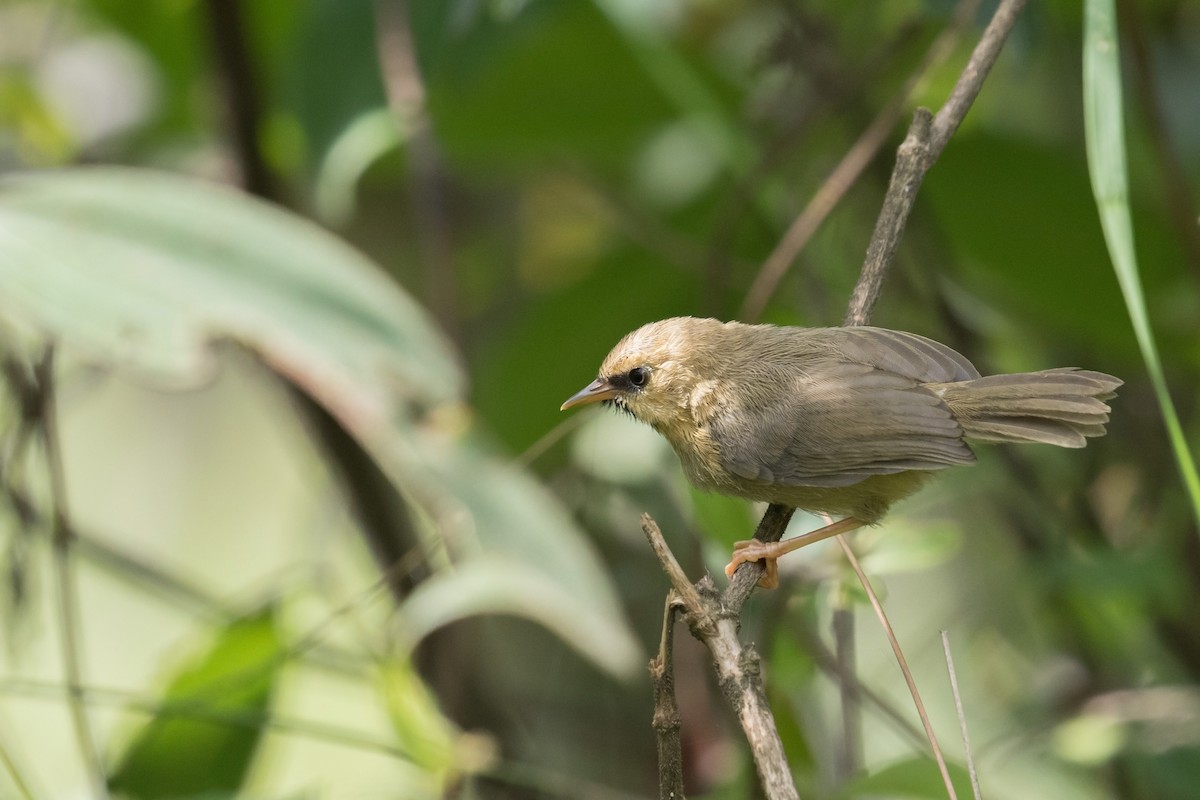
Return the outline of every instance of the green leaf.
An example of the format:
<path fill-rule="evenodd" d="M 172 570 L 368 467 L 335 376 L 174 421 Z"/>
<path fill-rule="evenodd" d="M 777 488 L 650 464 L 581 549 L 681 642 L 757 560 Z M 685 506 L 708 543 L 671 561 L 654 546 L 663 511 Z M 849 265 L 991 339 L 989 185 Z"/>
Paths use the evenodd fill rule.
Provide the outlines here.
<path fill-rule="evenodd" d="M 689 493 L 693 512 L 700 529 L 713 541 L 730 548 L 734 542 L 751 538 L 757 525 L 757 521 L 751 512 L 753 506 L 743 499 L 702 491 L 689 486 Z"/>
<path fill-rule="evenodd" d="M 1190 497 L 1193 514 L 1200 523 L 1200 476 L 1170 395 L 1147 310 L 1139 273 L 1129 202 L 1121 78 L 1115 5 L 1113 0 L 1088 0 L 1085 7 L 1083 76 L 1085 129 L 1089 170 L 1106 242 L 1131 322 L 1167 428 L 1179 471 Z"/>
<path fill-rule="evenodd" d="M 420 308 L 361 255 L 314 224 L 233 191 L 173 176 L 127 169 L 90 169 L 8 177 L 0 182 L 0 324 L 49 336 L 94 362 L 128 368 L 167 385 L 189 387 L 205 379 L 214 367 L 212 349 L 221 342 L 238 342 L 322 405 L 366 450 L 427 524 L 432 542 L 458 563 L 484 556 L 522 562 L 540 578 L 523 585 L 548 607 L 509 597 L 494 610 L 538 609 L 534 618 L 563 633 L 578 623 L 602 638 L 590 644 L 570 639 L 606 669 L 627 672 L 635 667 L 637 650 L 610 583 L 581 532 L 554 497 L 482 445 L 471 415 L 460 403 L 463 379 L 451 349 Z M 475 614 L 490 610 L 477 603 L 467 603 Z M 462 615 L 449 607 L 446 619 Z"/>
<path fill-rule="evenodd" d="M 451 785 L 463 775 L 478 772 L 494 764 L 496 753 L 494 742 L 485 733 L 463 732 L 441 712 L 435 698 L 409 659 L 390 659 L 382 665 L 380 677 L 393 727 L 407 756 L 420 768 L 428 797 L 444 797 Z"/>
<path fill-rule="evenodd" d="M 440 141 L 451 155 L 491 168 L 569 152 L 574 157 L 586 156 L 601 164 L 624 165 L 625 155 L 657 126 L 671 120 L 676 114 L 657 86 L 649 81 L 632 47 L 612 21 L 591 2 L 566 2 L 539 0 L 518 4 L 477 3 L 430 0 L 413 5 L 413 32 L 427 89 L 428 107 Z"/>
<path fill-rule="evenodd" d="M 269 609 L 236 621 L 223 629 L 209 650 L 177 673 L 171 680 L 158 713 L 137 733 L 108 780 L 110 790 L 134 798 L 163 798 L 210 797 L 218 793 L 232 793 L 241 787 L 262 736 L 264 719 L 283 663 L 273 612 Z"/>
<path fill-rule="evenodd" d="M 313 223 L 229 189 L 147 170 L 96 168 L 9 176 L 0 181 L 0 281 L 4 288 L 0 319 L 45 331 L 101 362 L 129 366 L 169 384 L 193 387 L 213 371 L 212 347 L 223 341 L 239 342 L 326 405 L 345 423 L 359 416 L 359 428 L 401 401 L 446 402 L 459 396 L 463 380 L 452 353 L 424 312 L 364 257 Z"/>
<path fill-rule="evenodd" d="M 461 557 L 458 564 L 422 583 L 402 605 L 400 615 L 413 644 L 432 629 L 467 616 L 485 613 L 517 614 L 544 625 L 603 669 L 628 677 L 645 659 L 625 621 L 610 583 L 576 524 L 548 492 L 517 469 L 487 455 L 479 443 L 442 440 L 423 447 L 425 460 L 404 470 L 411 474 L 427 473 L 433 481 L 444 482 L 467 515 L 457 514 L 458 509 L 444 509 L 438 520 Z"/>

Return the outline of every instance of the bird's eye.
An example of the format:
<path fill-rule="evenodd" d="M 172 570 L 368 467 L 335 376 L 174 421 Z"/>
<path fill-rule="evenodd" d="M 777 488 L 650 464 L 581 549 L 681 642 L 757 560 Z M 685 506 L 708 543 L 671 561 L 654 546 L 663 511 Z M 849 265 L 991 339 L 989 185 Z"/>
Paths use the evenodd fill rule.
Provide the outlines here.
<path fill-rule="evenodd" d="M 637 388 L 643 387 L 647 382 L 649 375 L 649 370 L 644 367 L 637 367 L 632 369 L 627 373 L 627 377 L 631 385 Z"/>

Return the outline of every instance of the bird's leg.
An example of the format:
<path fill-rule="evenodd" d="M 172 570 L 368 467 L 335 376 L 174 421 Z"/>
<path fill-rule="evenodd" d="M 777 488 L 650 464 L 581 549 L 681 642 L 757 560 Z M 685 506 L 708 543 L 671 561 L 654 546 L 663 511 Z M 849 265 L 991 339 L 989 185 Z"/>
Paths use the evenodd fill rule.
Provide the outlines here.
<path fill-rule="evenodd" d="M 855 530 L 868 524 L 854 517 L 847 517 L 810 532 L 784 541 L 772 542 L 763 542 L 757 539 L 735 542 L 732 560 L 724 570 L 730 578 L 742 563 L 753 561 L 764 561 L 765 572 L 758 582 L 759 587 L 770 589 L 778 585 L 777 559 L 788 553 L 814 543 Z"/>

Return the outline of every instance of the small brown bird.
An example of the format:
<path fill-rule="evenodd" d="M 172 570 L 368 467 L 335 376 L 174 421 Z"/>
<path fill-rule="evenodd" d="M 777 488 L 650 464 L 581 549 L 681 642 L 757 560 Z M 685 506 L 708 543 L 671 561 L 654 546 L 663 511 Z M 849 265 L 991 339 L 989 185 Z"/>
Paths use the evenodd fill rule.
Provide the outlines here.
<path fill-rule="evenodd" d="M 799 547 L 879 521 L 890 505 L 919 489 L 937 470 L 976 462 L 968 442 L 1035 442 L 1079 449 L 1088 437 L 1103 436 L 1110 409 L 1105 402 L 1123 382 L 1107 374 L 1071 368 L 983 377 L 965 357 L 943 345 L 918 335 L 874 327 L 824 328 L 783 327 L 684 317 L 650 323 L 625 336 L 606 357 L 596 380 L 563 403 L 562 410 L 601 400 L 652 426 L 671 443 L 689 480 L 700 489 L 844 517 L 817 531 L 779 543 L 737 542 L 728 575 L 743 561 L 766 560 L 767 572 L 761 583 L 772 587 L 777 581 L 774 559 Z"/>

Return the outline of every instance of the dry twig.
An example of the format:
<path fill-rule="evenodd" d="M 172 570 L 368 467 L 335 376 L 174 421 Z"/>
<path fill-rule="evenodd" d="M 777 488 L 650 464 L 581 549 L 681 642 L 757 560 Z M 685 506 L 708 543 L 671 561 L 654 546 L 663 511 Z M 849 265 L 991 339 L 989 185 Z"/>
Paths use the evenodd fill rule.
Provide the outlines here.
<path fill-rule="evenodd" d="M 658 655 L 650 663 L 649 667 L 654 686 L 654 711 L 652 719 L 652 726 L 656 734 L 659 769 L 659 788 L 660 798 L 671 800 L 684 797 L 683 786 L 682 752 L 680 738 L 681 720 L 674 688 L 673 645 L 675 616 L 681 604 L 673 588 L 668 593 L 665 603 L 662 633 Z"/>
<path fill-rule="evenodd" d="M 749 743 L 765 796 L 769 800 L 799 800 L 773 716 L 767 703 L 762 686 L 759 658 L 752 645 L 743 645 L 739 638 L 736 618 L 726 605 L 708 576 L 695 585 L 690 582 L 667 545 L 657 524 L 648 514 L 643 514 L 641 522 L 643 530 L 682 604 L 687 622 L 694 635 L 706 645 L 713 657 L 722 692 L 737 716 Z"/>
<path fill-rule="evenodd" d="M 974 800 L 982 800 L 981 791 L 970 745 L 967 724 L 959 689 L 947 630 L 942 630 L 941 635 L 946 663 L 957 715 L 960 725 L 964 747 L 964 751 L 973 792 Z"/>

